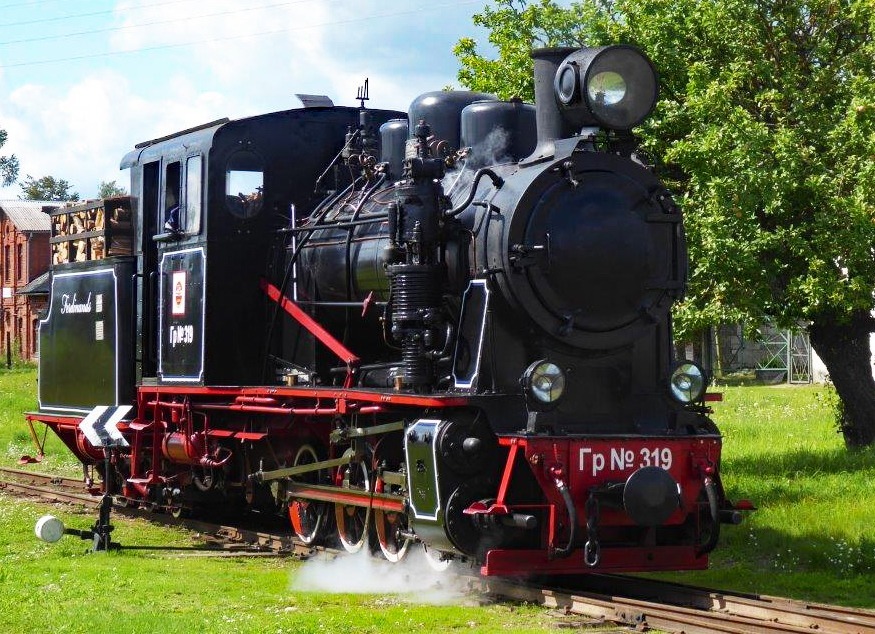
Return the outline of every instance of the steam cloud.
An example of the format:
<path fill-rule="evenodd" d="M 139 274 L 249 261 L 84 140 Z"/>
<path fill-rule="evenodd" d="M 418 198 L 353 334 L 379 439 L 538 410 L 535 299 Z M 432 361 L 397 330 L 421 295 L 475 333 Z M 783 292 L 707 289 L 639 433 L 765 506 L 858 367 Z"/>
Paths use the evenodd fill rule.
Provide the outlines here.
<path fill-rule="evenodd" d="M 430 567 L 421 548 L 412 547 L 407 557 L 399 563 L 391 563 L 371 555 L 365 549 L 354 555 L 342 555 L 334 557 L 321 553 L 307 561 L 291 575 L 291 590 L 300 591 L 361 594 L 394 594 L 411 602 L 440 605 L 474 603 L 468 590 L 468 581 L 451 570 L 444 572 L 437 572 Z"/>
<path fill-rule="evenodd" d="M 508 152 L 511 139 L 510 135 L 503 127 L 496 127 L 488 134 L 484 140 L 471 148 L 461 169 L 448 176 L 449 185 L 445 185 L 448 195 L 454 204 L 458 204 L 467 194 L 477 169 L 482 167 L 507 163 L 512 160 Z"/>
<path fill-rule="evenodd" d="M 472 147 L 469 153 L 467 166 L 475 169 L 487 165 L 491 165 L 509 162 L 511 158 L 508 152 L 511 140 L 510 134 L 504 128 L 499 126 L 493 129 L 482 142 Z"/>

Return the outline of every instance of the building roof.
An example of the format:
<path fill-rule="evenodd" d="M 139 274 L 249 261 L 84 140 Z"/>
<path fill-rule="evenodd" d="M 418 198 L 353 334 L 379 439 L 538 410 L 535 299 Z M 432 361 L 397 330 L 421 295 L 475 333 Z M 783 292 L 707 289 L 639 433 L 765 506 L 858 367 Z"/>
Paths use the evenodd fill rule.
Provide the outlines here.
<path fill-rule="evenodd" d="M 47 211 L 63 205 L 63 203 L 48 201 L 14 200 L 0 201 L 0 212 L 4 213 L 19 231 L 28 232 L 50 232 L 50 218 Z"/>
<path fill-rule="evenodd" d="M 50 282 L 50 271 L 47 271 L 34 279 L 17 291 L 16 295 L 48 295 Z"/>

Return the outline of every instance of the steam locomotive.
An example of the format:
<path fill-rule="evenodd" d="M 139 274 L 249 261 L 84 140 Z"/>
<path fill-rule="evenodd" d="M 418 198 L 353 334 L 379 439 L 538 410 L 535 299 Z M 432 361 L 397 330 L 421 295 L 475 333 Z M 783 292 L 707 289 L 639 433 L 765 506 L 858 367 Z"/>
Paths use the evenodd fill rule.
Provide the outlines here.
<path fill-rule="evenodd" d="M 723 523 L 738 522 L 739 510 L 724 495 L 719 473 L 721 436 L 708 415 L 705 373 L 697 364 L 673 359 L 670 307 L 684 292 L 687 264 L 682 217 L 670 194 L 637 155 L 630 130 L 649 115 L 657 99 L 657 78 L 650 61 L 634 47 L 535 50 L 536 105 L 465 91 L 430 92 L 415 99 L 407 113 L 365 108 L 366 89 L 358 107 L 336 107 L 326 97 L 302 96 L 306 107 L 230 121 L 226 119 L 139 144 L 120 163 L 130 171 L 131 195 L 53 211 L 51 306 L 40 326 L 39 411 L 27 415 L 52 429 L 117 500 L 181 514 L 211 509 L 284 514 L 303 543 L 337 542 L 350 553 L 369 547 L 395 562 L 420 543 L 438 567 L 455 558 L 475 563 L 485 576 L 704 568 Z"/>

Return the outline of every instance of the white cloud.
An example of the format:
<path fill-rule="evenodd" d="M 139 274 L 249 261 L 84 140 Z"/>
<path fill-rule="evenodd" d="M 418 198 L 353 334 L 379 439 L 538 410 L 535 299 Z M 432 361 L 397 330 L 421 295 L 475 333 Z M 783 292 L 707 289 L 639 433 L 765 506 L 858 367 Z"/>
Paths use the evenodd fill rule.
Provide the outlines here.
<path fill-rule="evenodd" d="M 137 142 L 152 138 L 214 118 L 213 113 L 228 107 L 226 101 L 219 93 L 198 90 L 183 76 L 171 78 L 167 85 L 172 89 L 163 100 L 145 99 L 134 91 L 129 80 L 113 71 L 104 71 L 85 77 L 62 93 L 48 86 L 26 85 L 13 91 L 6 106 L 0 108 L 0 120 L 10 137 L 2 152 L 6 154 L 17 154 L 21 167 L 21 178 L 28 174 L 38 177 L 49 175 L 68 180 L 83 198 L 95 195 L 100 180 L 125 182 L 124 176 L 118 169 L 119 160 Z M 16 187 L 0 190 L 0 198 L 16 197 L 21 191 Z"/>
<path fill-rule="evenodd" d="M 377 0 L 362 0 L 352 3 L 341 0 L 300 0 L 282 3 L 266 2 L 267 9 L 240 12 L 240 3 L 232 0 L 217 0 L 204 7 L 203 3 L 173 5 L 173 23 L 119 31 L 111 37 L 112 46 L 120 51 L 169 46 L 191 41 L 191 46 L 171 49 L 190 69 L 245 106 L 247 114 L 290 106 L 294 92 L 326 92 L 337 102 L 352 103 L 356 87 L 366 77 L 386 75 L 380 105 L 387 107 L 408 103 L 417 91 L 438 89 L 454 79 L 455 64 L 449 48 L 465 27 L 472 28 L 467 16 L 480 6 L 461 0 L 447 2 L 418 0 L 393 7 Z M 141 0 L 125 0 L 117 12 L 120 26 L 169 20 L 167 7 L 146 7 Z M 459 23 L 456 29 L 443 21 L 448 6 Z"/>
<path fill-rule="evenodd" d="M 311 50 L 322 49 L 326 33 L 322 25 L 331 23 L 331 8 L 339 4 L 338 0 L 301 0 L 283 3 L 273 2 L 248 7 L 235 0 L 215 0 L 208 4 L 196 2 L 173 5 L 171 13 L 166 6 L 148 6 L 141 0 L 127 0 L 120 3 L 116 11 L 118 26 L 127 27 L 138 24 L 161 23 L 139 28 L 126 28 L 113 34 L 110 41 L 114 49 L 127 51 L 148 48 L 172 47 L 180 57 L 210 73 L 215 81 L 225 84 L 269 80 L 271 74 L 280 68 L 285 60 L 293 59 Z"/>
<path fill-rule="evenodd" d="M 468 16 L 483 6 L 458 0 L 445 0 L 453 8 L 421 0 L 394 7 L 378 0 L 302 0 L 284 3 L 266 0 L 258 4 L 278 7 L 240 12 L 241 2 L 230 0 L 166 2 L 150 7 L 142 0 L 117 1 L 113 19 L 94 28 L 164 22 L 138 28 L 125 28 L 102 37 L 111 51 L 141 51 L 97 58 L 83 75 L 66 77 L 63 82 L 41 79 L 41 66 L 35 66 L 27 84 L 14 87 L 0 83 L 0 125 L 10 136 L 0 153 L 18 155 L 22 177 L 50 175 L 68 180 L 83 197 L 94 196 L 100 180 L 126 180 L 118 170 L 119 159 L 137 143 L 224 116 L 235 118 L 299 106 L 295 93 L 327 94 L 338 104 L 353 105 L 357 87 L 368 77 L 371 91 L 370 107 L 405 109 L 417 94 L 454 82 L 455 64 L 450 51 L 453 41 L 472 30 Z M 0 190 L 0 198 L 16 197 L 21 192 L 17 186 Z M 197 16 L 222 12 L 226 14 L 207 18 Z"/>

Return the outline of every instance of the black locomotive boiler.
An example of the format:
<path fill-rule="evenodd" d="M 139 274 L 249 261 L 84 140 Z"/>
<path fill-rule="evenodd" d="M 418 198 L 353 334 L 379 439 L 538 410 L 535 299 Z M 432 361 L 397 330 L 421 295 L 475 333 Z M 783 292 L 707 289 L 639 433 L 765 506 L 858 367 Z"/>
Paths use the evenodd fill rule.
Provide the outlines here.
<path fill-rule="evenodd" d="M 477 563 L 485 575 L 704 568 L 723 522 L 737 522 L 738 510 L 724 496 L 719 473 L 721 439 L 705 405 L 706 376 L 696 364 L 673 359 L 670 307 L 684 294 L 687 266 L 682 217 L 669 192 L 635 154 L 631 129 L 649 114 L 657 99 L 657 80 L 649 59 L 631 46 L 535 51 L 536 103 L 506 102 L 475 92 L 432 92 L 415 99 L 408 113 L 369 109 L 336 107 L 324 98 L 307 97 L 303 108 L 231 121 L 221 120 L 137 145 L 120 164 L 130 171 L 132 195 L 54 211 L 51 306 L 40 328 L 39 410 L 27 418 L 48 424 L 119 501 L 183 513 L 215 508 L 287 514 L 298 537 L 308 544 L 336 540 L 351 552 L 370 546 L 395 562 L 420 543 L 438 564 L 456 558 Z"/>

